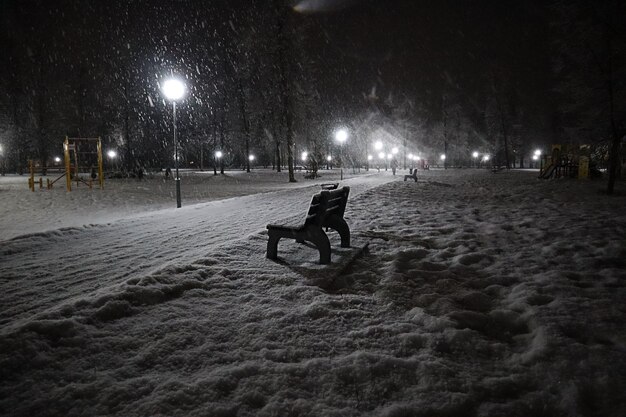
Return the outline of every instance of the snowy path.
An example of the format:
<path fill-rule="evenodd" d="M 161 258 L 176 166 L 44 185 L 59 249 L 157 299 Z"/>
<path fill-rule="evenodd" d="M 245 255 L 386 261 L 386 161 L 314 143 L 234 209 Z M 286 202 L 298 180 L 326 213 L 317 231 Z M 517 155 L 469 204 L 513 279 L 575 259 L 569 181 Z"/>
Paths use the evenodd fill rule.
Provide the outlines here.
<path fill-rule="evenodd" d="M 290 217 L 302 218 L 312 194 L 319 191 L 319 186 L 309 186 L 295 189 L 252 195 L 192 205 L 177 209 L 167 209 L 106 224 L 67 228 L 55 231 L 20 237 L 1 243 L 0 273 L 3 310 L 0 314 L 0 323 L 6 331 L 20 324 L 22 320 L 65 303 L 120 283 L 132 277 L 150 274 L 171 264 L 190 263 L 208 253 L 212 246 L 233 242 L 265 228 L 266 224 Z M 342 183 L 351 186 L 351 198 L 375 186 L 394 180 L 392 176 L 369 175 L 353 178 Z"/>

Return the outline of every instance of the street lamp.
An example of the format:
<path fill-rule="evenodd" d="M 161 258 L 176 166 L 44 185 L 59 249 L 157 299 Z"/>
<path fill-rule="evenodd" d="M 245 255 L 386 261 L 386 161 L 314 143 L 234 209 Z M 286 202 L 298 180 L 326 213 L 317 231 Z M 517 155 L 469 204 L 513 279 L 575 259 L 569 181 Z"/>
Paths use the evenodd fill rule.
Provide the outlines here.
<path fill-rule="evenodd" d="M 308 154 L 305 150 L 304 153 L 303 151 L 301 155 L 301 159 L 304 163 L 307 160 Z"/>
<path fill-rule="evenodd" d="M 178 146 L 176 136 L 176 101 L 180 99 L 184 96 L 186 88 L 184 84 L 180 80 L 172 78 L 165 81 L 162 87 L 162 91 L 166 98 L 172 101 L 173 107 L 173 136 L 175 147 L 175 170 L 176 176 L 175 180 L 176 188 L 176 194 L 177 208 L 181 208 L 181 203 L 180 180 L 178 166 L 179 168 Z"/>
<path fill-rule="evenodd" d="M 382 150 L 383 146 L 383 143 L 379 140 L 380 141 L 376 141 L 374 145 L 375 150 L 379 150 L 378 151 Z"/>
<path fill-rule="evenodd" d="M 223 156 L 223 154 L 220 150 L 216 150 L 214 154 L 214 160 L 213 165 L 214 171 L 214 175 L 217 175 L 217 170 L 218 162 L 220 162 L 220 173 L 223 174 L 223 166 L 220 161 Z"/>
<path fill-rule="evenodd" d="M 474 158 L 474 164 L 476 168 L 477 166 L 477 159 L 479 155 L 480 154 L 476 151 L 475 150 L 472 154 L 473 160 Z"/>
<path fill-rule="evenodd" d="M 343 164 L 344 166 L 342 152 L 344 142 L 346 141 L 348 137 L 348 132 L 344 129 L 340 129 L 335 133 L 335 137 L 338 142 L 339 142 L 340 146 L 340 150 L 341 170 L 340 179 L 343 180 Z"/>
<path fill-rule="evenodd" d="M 110 161 L 114 160 L 117 156 L 117 152 L 115 150 L 111 149 L 107 151 L 107 156 Z M 113 169 L 113 162 L 110 162 L 111 169 Z M 118 171 L 118 167 L 116 163 L 115 170 L 116 171 Z"/>
<path fill-rule="evenodd" d="M 535 161 L 539 160 L 541 156 L 542 152 L 540 149 L 536 149 L 532 158 Z"/>

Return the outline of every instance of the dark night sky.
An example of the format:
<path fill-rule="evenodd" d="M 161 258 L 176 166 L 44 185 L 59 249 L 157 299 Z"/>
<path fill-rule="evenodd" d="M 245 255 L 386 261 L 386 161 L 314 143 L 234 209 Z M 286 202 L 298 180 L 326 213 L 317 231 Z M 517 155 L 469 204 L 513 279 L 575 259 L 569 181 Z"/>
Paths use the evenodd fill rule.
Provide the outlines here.
<path fill-rule="evenodd" d="M 440 2 L 364 0 L 342 10 L 324 13 L 297 16 L 296 20 L 313 19 L 319 36 L 318 43 L 312 50 L 324 63 L 320 68 L 325 74 L 322 78 L 336 81 L 332 85 L 339 93 L 348 80 L 350 88 L 344 90 L 342 100 L 353 96 L 358 92 L 367 94 L 376 85 L 378 94 L 409 94 L 435 101 L 446 88 L 471 96 L 481 93 L 490 71 L 498 71 L 513 83 L 521 85 L 539 106 L 549 98 L 550 66 L 548 55 L 549 41 L 545 7 L 539 2 L 521 2 L 488 0 L 471 2 L 447 1 Z"/>
<path fill-rule="evenodd" d="M 376 83 L 380 92 L 399 93 L 403 91 L 421 95 L 440 94 L 443 87 L 460 89 L 469 94 L 476 94 L 480 80 L 491 68 L 496 67 L 512 79 L 531 87 L 544 89 L 549 70 L 547 55 L 547 27 L 545 6 L 539 1 L 502 1 L 492 0 L 470 1 L 358 0 L 329 0 L 316 2 L 323 5 L 344 4 L 346 8 L 316 13 L 292 13 L 294 27 L 307 26 L 306 44 L 300 46 L 318 63 L 319 79 L 324 80 L 338 94 L 348 98 L 357 91 L 367 94 Z M 214 9 L 207 13 L 217 20 L 229 20 L 229 14 L 248 13 L 247 2 L 232 2 L 154 1 L 149 3 L 151 10 L 143 10 L 140 14 L 153 18 L 166 13 L 178 27 L 168 26 L 167 21 L 153 24 L 157 38 L 164 29 L 169 40 L 183 37 L 187 34 L 179 25 L 187 19 L 193 25 L 193 14 L 186 15 L 185 4 Z M 72 2 L 54 1 L 40 2 L 28 0 L 21 2 L 22 10 L 31 11 L 35 19 L 46 20 L 45 8 L 61 10 Z M 90 24 L 88 13 L 98 9 L 80 6 L 74 16 L 87 17 L 86 25 Z M 177 55 L 176 45 L 170 45 L 169 54 Z M 53 16 L 48 23 L 56 24 Z M 6 4 L 14 3 L 10 0 L 2 0 Z M 215 41 L 208 36 L 205 41 Z M 190 53 L 185 49 L 180 55 Z"/>

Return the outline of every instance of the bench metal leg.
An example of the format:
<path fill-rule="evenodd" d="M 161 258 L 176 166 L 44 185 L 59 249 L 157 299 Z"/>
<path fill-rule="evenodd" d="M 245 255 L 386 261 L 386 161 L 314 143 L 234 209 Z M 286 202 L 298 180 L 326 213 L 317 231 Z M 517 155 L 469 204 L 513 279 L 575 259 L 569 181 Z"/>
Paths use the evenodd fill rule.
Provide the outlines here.
<path fill-rule="evenodd" d="M 306 239 L 312 243 L 316 246 L 320 254 L 320 264 L 329 264 L 331 261 L 331 247 L 330 242 L 327 236 L 322 229 L 318 229 L 320 230 L 310 231 Z"/>
<path fill-rule="evenodd" d="M 277 260 L 277 255 L 278 243 L 281 237 L 281 236 L 270 233 L 268 241 L 267 246 L 266 256 L 268 259 Z"/>
<path fill-rule="evenodd" d="M 337 231 L 340 235 L 341 239 L 341 247 L 347 248 L 350 247 L 350 231 L 349 227 L 343 218 L 336 216 L 328 218 L 325 224 L 332 229 Z"/>

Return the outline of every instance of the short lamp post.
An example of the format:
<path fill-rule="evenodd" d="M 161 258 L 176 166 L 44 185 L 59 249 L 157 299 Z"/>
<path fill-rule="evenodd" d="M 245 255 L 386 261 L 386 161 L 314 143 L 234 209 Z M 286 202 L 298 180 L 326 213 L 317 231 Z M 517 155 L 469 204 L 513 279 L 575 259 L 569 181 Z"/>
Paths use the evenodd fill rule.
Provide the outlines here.
<path fill-rule="evenodd" d="M 179 79 L 168 79 L 163 84 L 162 91 L 166 98 L 172 101 L 173 107 L 173 136 L 175 147 L 175 176 L 177 209 L 181 207 L 181 193 L 180 188 L 179 165 L 178 145 L 176 135 L 176 101 L 180 99 L 184 96 L 186 88 L 184 84 Z"/>
<path fill-rule="evenodd" d="M 110 161 L 111 168 L 113 168 L 112 166 L 113 162 L 111 161 L 116 160 L 117 154 L 117 153 L 115 150 L 111 149 L 107 151 L 107 156 Z M 115 167 L 115 168 L 117 172 L 117 163 Z"/>
<path fill-rule="evenodd" d="M 381 151 L 381 152 L 378 153 L 378 157 L 380 161 L 381 160 L 384 165 L 386 166 L 385 157 L 385 153 Z M 378 172 L 380 172 L 380 167 L 378 164 Z"/>
<path fill-rule="evenodd" d="M 223 157 L 223 153 L 219 150 L 215 152 L 214 157 L 215 157 L 214 162 L 214 175 L 217 175 L 217 164 L 218 160 L 221 164 L 221 159 Z M 221 165 L 220 166 L 220 173 L 221 171 Z"/>
<path fill-rule="evenodd" d="M 338 142 L 339 142 L 340 146 L 340 154 L 341 170 L 340 179 L 343 180 L 343 166 L 344 164 L 342 151 L 343 147 L 343 145 L 346 141 L 348 137 L 348 132 L 344 129 L 340 129 L 335 133 L 335 137 Z"/>
<path fill-rule="evenodd" d="M 534 152 L 534 153 L 532 158 L 534 162 L 535 160 L 535 168 L 537 164 L 537 162 L 541 157 L 541 153 L 542 153 L 540 149 L 536 149 Z"/>
<path fill-rule="evenodd" d="M 476 169 L 477 166 L 477 159 L 479 155 L 480 154 L 476 151 L 475 150 L 472 154 L 473 159 L 474 161 L 474 165 Z"/>

